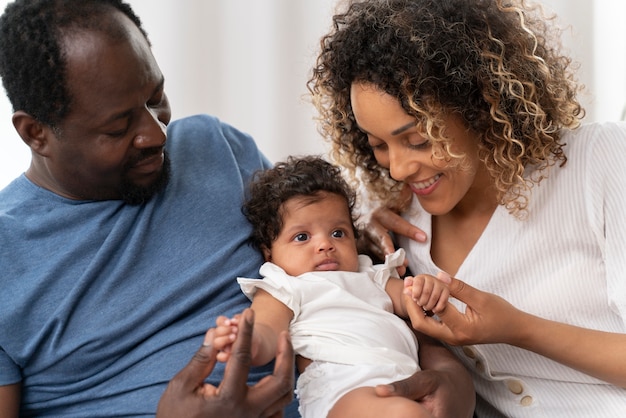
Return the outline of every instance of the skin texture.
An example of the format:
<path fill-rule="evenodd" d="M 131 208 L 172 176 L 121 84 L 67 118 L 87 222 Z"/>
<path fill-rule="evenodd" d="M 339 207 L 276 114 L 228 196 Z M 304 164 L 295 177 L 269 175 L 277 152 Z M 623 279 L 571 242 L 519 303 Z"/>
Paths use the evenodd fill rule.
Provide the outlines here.
<path fill-rule="evenodd" d="M 19 411 L 21 391 L 21 386 L 18 382 L 18 384 L 0 386 L 0 418 L 17 418 L 19 415 Z"/>

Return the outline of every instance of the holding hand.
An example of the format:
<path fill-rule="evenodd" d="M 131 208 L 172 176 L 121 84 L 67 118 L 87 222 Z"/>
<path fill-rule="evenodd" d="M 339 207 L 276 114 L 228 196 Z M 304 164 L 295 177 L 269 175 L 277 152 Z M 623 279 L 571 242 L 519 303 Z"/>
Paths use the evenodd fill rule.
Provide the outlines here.
<path fill-rule="evenodd" d="M 416 304 L 422 308 L 423 312 L 431 311 L 433 313 L 437 314 L 446 308 L 450 292 L 445 283 L 430 275 L 422 274 L 415 276 L 409 276 L 404 279 L 404 294 L 408 295 Z"/>
<path fill-rule="evenodd" d="M 236 315 L 232 318 L 228 318 L 224 316 L 219 316 L 216 321 L 216 328 L 214 329 L 212 345 L 218 351 L 216 357 L 217 360 L 221 362 L 227 362 L 230 357 L 230 352 L 231 354 L 233 344 L 237 338 L 239 330 L 238 324 L 239 326 L 240 315 Z"/>
<path fill-rule="evenodd" d="M 377 395 L 382 397 L 399 396 L 414 400 L 420 403 L 437 418 L 472 418 L 475 405 L 475 396 L 473 383 L 469 374 L 465 368 L 449 350 L 433 339 L 420 333 L 416 333 L 419 341 L 420 351 L 420 364 L 423 368 L 408 378 L 385 385 L 378 385 L 375 389 Z M 420 312 L 421 318 L 434 319 L 426 317 Z"/>
<path fill-rule="evenodd" d="M 273 374 L 265 377 L 251 388 L 247 384 L 251 356 L 250 349 L 254 319 L 254 312 L 246 308 L 238 319 L 238 337 L 232 347 L 222 381 L 218 387 L 203 382 L 206 377 L 211 373 L 217 360 L 217 350 L 213 344 L 215 340 L 215 329 L 210 329 L 205 336 L 205 341 L 185 368 L 180 371 L 170 382 L 160 400 L 157 411 L 157 418 L 180 417 L 221 417 L 234 416 L 247 418 L 270 417 L 281 417 L 283 408 L 292 401 L 294 382 L 294 355 L 292 346 L 287 332 L 280 333 L 275 365 Z"/>
<path fill-rule="evenodd" d="M 407 306 L 407 310 L 413 326 L 417 330 L 452 345 L 464 345 L 494 343 L 507 343 L 515 345 L 515 338 L 518 338 L 521 323 L 527 315 L 497 295 L 481 291 L 465 283 L 446 274 L 441 274 L 437 277 L 448 287 L 451 296 L 463 302 L 467 305 L 463 314 L 452 305 L 448 303 L 442 308 L 437 304 L 438 321 L 432 318 L 425 318 L 423 313 L 416 307 Z"/>

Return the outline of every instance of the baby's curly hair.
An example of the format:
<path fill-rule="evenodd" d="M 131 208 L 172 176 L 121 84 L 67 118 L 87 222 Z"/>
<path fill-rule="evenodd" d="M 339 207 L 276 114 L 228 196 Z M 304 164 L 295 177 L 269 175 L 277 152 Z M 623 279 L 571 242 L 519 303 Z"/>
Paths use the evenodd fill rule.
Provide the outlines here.
<path fill-rule="evenodd" d="M 6 92 L 14 111 L 23 110 L 41 122 L 53 127 L 57 126 L 71 110 L 72 100 L 67 84 L 66 73 L 66 59 L 63 49 L 63 37 L 72 31 L 87 29 L 109 33 L 115 29 L 106 17 L 112 8 L 119 10 L 132 20 L 148 40 L 139 19 L 129 5 L 120 0 L 16 0 L 7 6 L 0 20 L 0 75 Z"/>
<path fill-rule="evenodd" d="M 283 209 L 286 202 L 295 197 L 307 197 L 312 204 L 322 199 L 325 193 L 331 193 L 344 197 L 352 220 L 355 237 L 359 237 L 356 226 L 354 210 L 356 199 L 356 195 L 342 176 L 341 169 L 318 156 L 309 156 L 299 157 L 291 156 L 286 161 L 277 163 L 273 168 L 255 173 L 249 188 L 249 195 L 241 210 L 254 228 L 250 241 L 253 246 L 260 250 L 269 249 L 282 230 L 283 224 Z"/>
<path fill-rule="evenodd" d="M 573 76 L 571 59 L 561 54 L 558 28 L 550 28 L 539 6 L 531 6 L 523 0 L 366 0 L 350 2 L 346 10 L 334 16 L 332 30 L 321 39 L 321 51 L 307 85 L 319 114 L 321 133 L 332 142 L 332 159 L 347 168 L 354 184 L 363 183 L 373 197 L 401 210 L 407 207 L 400 197 L 402 185 L 390 178 L 388 170 L 378 165 L 364 133 L 357 127 L 350 103 L 350 89 L 353 82 L 370 83 L 398 100 L 405 111 L 416 118 L 416 122 L 433 144 L 433 156 L 462 165 L 462 156 L 452 154 L 442 121 L 446 115 L 458 114 L 479 137 L 479 155 L 493 179 L 499 200 L 512 213 L 521 217 L 528 204 L 528 190 L 545 176 L 544 169 L 557 163 L 566 163 L 560 129 L 577 127 L 585 113 L 575 96 L 580 88 Z M 530 177 L 524 174 L 527 166 L 535 169 Z"/>

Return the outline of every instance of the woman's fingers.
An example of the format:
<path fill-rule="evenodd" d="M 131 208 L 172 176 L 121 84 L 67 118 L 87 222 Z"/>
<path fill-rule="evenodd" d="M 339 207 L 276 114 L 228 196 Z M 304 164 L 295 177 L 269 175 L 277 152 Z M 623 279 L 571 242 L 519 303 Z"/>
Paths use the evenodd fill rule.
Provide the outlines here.
<path fill-rule="evenodd" d="M 426 242 L 426 233 L 412 224 L 391 209 L 384 207 L 379 207 L 372 212 L 372 221 L 380 225 L 385 231 L 385 232 L 390 231 L 397 235 L 405 236 L 418 242 Z"/>

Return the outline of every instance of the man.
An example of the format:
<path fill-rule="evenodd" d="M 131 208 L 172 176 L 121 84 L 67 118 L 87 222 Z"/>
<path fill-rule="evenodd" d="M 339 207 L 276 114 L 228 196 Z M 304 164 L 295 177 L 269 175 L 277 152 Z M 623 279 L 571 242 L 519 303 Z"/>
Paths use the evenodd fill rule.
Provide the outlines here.
<path fill-rule="evenodd" d="M 18 0 L 8 6 L 0 21 L 0 75 L 13 107 L 13 125 L 33 153 L 29 170 L 0 192 L 0 265 L 3 271 L 0 299 L 0 410 L 7 416 L 153 416 L 159 404 L 159 416 L 272 416 L 290 401 L 293 382 L 292 350 L 285 335 L 275 365 L 247 372 L 245 339 L 225 370 L 214 362 L 215 351 L 208 345 L 196 351 L 206 329 L 214 325 L 217 314 L 235 315 L 250 305 L 235 283 L 236 276 L 254 277 L 263 259 L 246 243 L 251 230 L 240 210 L 246 184 L 254 172 L 270 165 L 249 137 L 209 116 L 199 116 L 172 122 L 161 73 L 140 22 L 128 5 L 116 0 Z M 460 387 L 460 383 L 446 384 L 461 367 L 445 354 L 433 354 L 431 362 L 444 370 L 421 374 L 420 394 L 398 385 L 395 392 L 442 406 Z M 252 328 L 253 316 L 246 312 L 245 330 Z"/>

